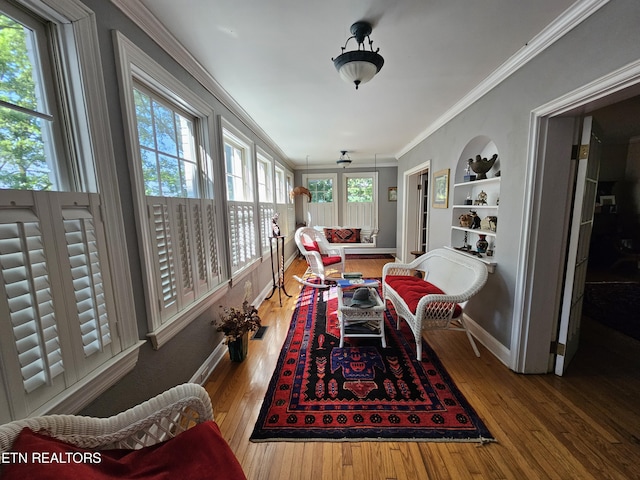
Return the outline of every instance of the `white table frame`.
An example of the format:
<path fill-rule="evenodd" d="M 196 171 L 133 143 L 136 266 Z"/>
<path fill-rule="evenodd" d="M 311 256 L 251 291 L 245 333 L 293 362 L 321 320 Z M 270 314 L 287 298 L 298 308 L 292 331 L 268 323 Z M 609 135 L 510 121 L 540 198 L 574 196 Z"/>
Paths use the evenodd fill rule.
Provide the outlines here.
<path fill-rule="evenodd" d="M 342 288 L 338 287 L 338 317 L 340 325 L 340 349 L 344 344 L 344 337 L 354 338 L 358 337 L 365 338 L 381 338 L 382 348 L 386 348 L 386 343 L 384 327 L 384 318 L 385 306 L 381 297 L 375 287 L 366 287 L 372 290 L 376 302 L 376 306 L 365 308 L 352 307 L 345 305 L 343 300 L 344 292 Z M 349 332 L 348 326 L 353 325 L 363 324 L 376 321 L 377 325 L 376 329 L 369 332 Z M 355 292 L 356 288 L 348 288 L 349 293 Z"/>

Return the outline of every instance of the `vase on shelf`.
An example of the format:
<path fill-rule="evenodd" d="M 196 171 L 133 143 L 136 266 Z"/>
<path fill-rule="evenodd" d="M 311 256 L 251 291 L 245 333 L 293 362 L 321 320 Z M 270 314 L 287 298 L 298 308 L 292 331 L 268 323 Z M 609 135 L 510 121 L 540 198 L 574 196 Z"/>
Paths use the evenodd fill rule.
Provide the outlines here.
<path fill-rule="evenodd" d="M 229 354 L 231 361 L 238 362 L 242 362 L 246 358 L 248 351 L 248 333 L 246 333 L 241 337 L 232 341 L 227 342 Z"/>
<path fill-rule="evenodd" d="M 477 252 L 480 253 L 485 253 L 487 250 L 489 244 L 487 240 L 486 239 L 486 235 L 484 234 L 479 234 L 479 239 L 476 243 Z"/>

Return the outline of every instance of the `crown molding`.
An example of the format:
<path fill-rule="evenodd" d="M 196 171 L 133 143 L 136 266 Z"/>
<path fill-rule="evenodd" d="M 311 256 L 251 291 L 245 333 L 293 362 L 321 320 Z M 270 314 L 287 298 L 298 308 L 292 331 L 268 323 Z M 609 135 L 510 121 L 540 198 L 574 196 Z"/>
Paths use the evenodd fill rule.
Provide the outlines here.
<path fill-rule="evenodd" d="M 395 155 L 400 158 L 479 99 L 533 59 L 610 1 L 608 0 L 579 0 L 547 26 L 529 42 L 460 100 Z"/>
<path fill-rule="evenodd" d="M 111 0 L 111 3 L 119 9 L 191 75 L 261 140 L 272 149 L 289 168 L 294 169 L 290 160 L 280 148 L 269 136 L 236 101 L 177 39 L 144 5 L 137 0 Z"/>

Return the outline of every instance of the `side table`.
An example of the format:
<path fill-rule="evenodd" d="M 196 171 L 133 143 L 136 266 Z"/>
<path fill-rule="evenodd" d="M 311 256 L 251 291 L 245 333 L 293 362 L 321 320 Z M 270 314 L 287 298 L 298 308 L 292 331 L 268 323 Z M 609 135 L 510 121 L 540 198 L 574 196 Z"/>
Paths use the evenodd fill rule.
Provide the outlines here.
<path fill-rule="evenodd" d="M 368 287 L 376 302 L 375 306 L 366 308 L 354 307 L 349 306 L 351 297 L 355 291 L 355 288 L 342 289 L 339 285 L 338 290 L 338 316 L 340 323 L 340 348 L 344 347 L 344 337 L 366 337 L 381 338 L 382 348 L 386 348 L 386 342 L 384 328 L 384 318 L 385 306 L 376 288 L 374 287 Z"/>

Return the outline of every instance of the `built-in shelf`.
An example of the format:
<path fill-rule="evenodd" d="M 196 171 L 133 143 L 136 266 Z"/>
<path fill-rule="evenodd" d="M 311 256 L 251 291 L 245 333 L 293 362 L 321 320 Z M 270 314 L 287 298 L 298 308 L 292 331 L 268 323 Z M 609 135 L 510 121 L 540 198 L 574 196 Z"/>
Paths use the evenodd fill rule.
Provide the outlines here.
<path fill-rule="evenodd" d="M 445 246 L 446 249 L 451 250 L 462 255 L 470 256 L 479 260 L 487 265 L 487 269 L 489 273 L 494 273 L 497 263 L 492 257 L 488 257 L 484 254 L 480 254 L 481 256 L 451 247 Z"/>
<path fill-rule="evenodd" d="M 479 136 L 469 142 L 459 157 L 454 179 L 452 201 L 451 243 L 449 248 L 463 255 L 469 255 L 479 259 L 487 265 L 489 271 L 493 272 L 497 264 L 496 242 L 497 232 L 500 228 L 500 222 L 495 220 L 498 218 L 501 179 L 500 172 L 500 156 L 486 175 L 487 179 L 464 181 L 465 175 L 467 174 L 468 160 L 479 155 L 483 158 L 489 158 L 498 152 L 495 143 L 485 136 Z M 469 211 L 474 211 L 481 221 L 489 216 L 492 223 L 496 221 L 497 226 L 496 231 L 484 229 L 474 229 L 460 226 L 460 216 Z M 485 235 L 489 245 L 490 256 L 486 252 L 478 253 L 476 245 L 481 235 Z M 484 199 L 485 204 L 473 204 Z M 460 248 L 473 249 L 474 253 Z"/>
<path fill-rule="evenodd" d="M 484 234 L 488 236 L 495 237 L 497 236 L 497 232 L 489 230 L 475 229 L 470 228 L 466 227 L 453 226 L 450 228 L 457 230 L 465 231 L 466 232 L 473 233 L 477 235 L 482 234 Z"/>

